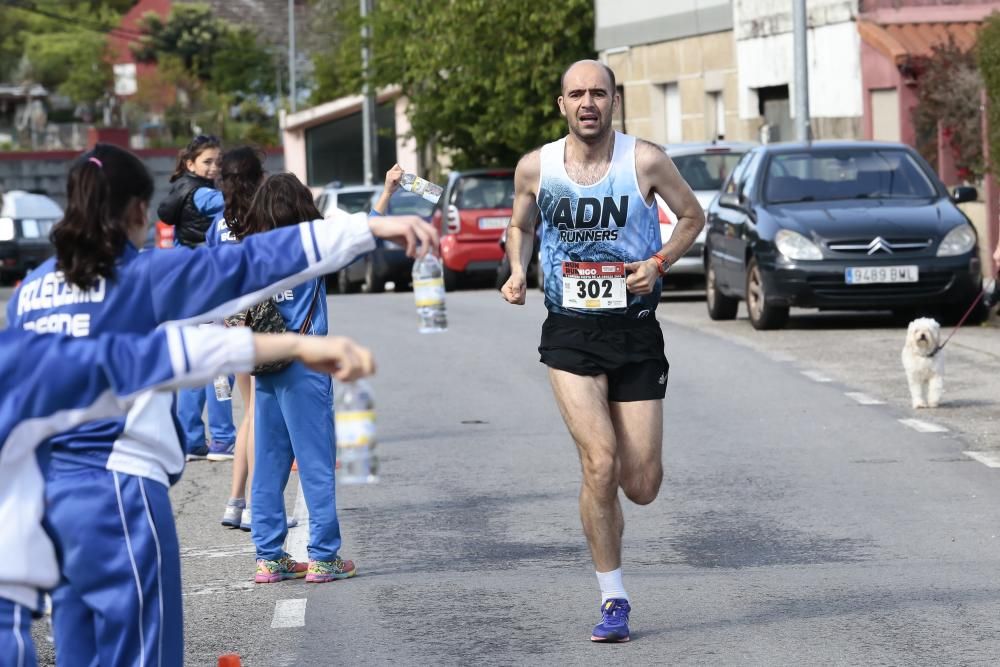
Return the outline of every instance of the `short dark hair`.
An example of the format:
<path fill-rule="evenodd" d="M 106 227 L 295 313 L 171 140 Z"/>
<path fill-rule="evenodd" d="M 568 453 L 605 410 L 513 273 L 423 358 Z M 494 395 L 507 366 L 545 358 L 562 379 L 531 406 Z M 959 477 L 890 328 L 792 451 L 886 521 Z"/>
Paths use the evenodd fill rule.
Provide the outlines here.
<path fill-rule="evenodd" d="M 278 228 L 323 218 L 314 204 L 311 192 L 292 173 L 283 173 L 269 176 L 259 187 L 253 197 L 247 210 L 244 231 L 246 235 L 265 232 Z"/>
<path fill-rule="evenodd" d="M 225 202 L 224 217 L 229 230 L 237 239 L 246 236 L 246 215 L 251 201 L 263 177 L 263 165 L 264 155 L 260 150 L 249 146 L 242 146 L 226 152 L 221 159 L 220 166 L 219 187 Z"/>
<path fill-rule="evenodd" d="M 604 70 L 610 82 L 610 89 L 609 91 L 612 96 L 617 92 L 616 77 L 614 71 L 607 65 L 598 61 L 577 61 L 568 66 L 561 76 L 560 85 L 560 91 L 562 92 L 565 88 L 565 78 L 571 68 L 581 62 L 593 62 L 600 65 Z"/>

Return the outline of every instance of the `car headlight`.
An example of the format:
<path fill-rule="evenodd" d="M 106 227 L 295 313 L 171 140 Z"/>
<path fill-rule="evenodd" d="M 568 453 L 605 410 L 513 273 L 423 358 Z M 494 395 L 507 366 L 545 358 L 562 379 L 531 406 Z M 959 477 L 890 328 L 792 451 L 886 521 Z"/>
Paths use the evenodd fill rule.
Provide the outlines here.
<path fill-rule="evenodd" d="M 976 245 L 976 236 L 971 226 L 967 224 L 960 224 L 948 232 L 941 242 L 937 251 L 937 256 L 941 257 L 961 255 L 971 251 Z"/>
<path fill-rule="evenodd" d="M 797 232 L 785 229 L 780 229 L 775 236 L 775 244 L 780 253 L 791 259 L 798 260 L 819 260 L 823 257 L 820 249 L 814 242 Z"/>
<path fill-rule="evenodd" d="M 14 220 L 8 217 L 0 218 L 0 241 L 10 241 L 14 239 L 15 235 Z"/>

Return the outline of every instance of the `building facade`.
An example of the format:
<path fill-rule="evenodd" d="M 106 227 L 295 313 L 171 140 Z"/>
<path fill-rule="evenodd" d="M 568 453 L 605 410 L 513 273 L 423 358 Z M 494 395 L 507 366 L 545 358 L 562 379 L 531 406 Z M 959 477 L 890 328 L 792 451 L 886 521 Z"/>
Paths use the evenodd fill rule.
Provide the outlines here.
<path fill-rule="evenodd" d="M 738 80 L 731 0 L 680 0 L 668 3 L 652 3 L 641 0 L 595 0 L 595 46 L 601 60 L 614 70 L 623 100 L 623 113 L 616 121 L 619 128 L 659 144 L 718 139 L 741 140 L 756 138 L 756 120 L 740 118 L 738 106 Z"/>

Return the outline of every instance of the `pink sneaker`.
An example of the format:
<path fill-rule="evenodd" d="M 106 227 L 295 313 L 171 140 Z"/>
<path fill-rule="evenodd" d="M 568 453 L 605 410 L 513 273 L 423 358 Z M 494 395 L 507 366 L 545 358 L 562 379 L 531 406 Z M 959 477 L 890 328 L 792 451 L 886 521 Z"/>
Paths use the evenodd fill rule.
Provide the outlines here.
<path fill-rule="evenodd" d="M 272 560 L 258 559 L 255 577 L 255 583 L 274 583 L 282 580 L 300 578 L 306 576 L 306 572 L 309 567 L 307 564 L 294 561 L 288 554 L 277 560 Z"/>
<path fill-rule="evenodd" d="M 306 578 L 306 583 L 324 583 L 336 580 L 349 578 L 356 575 L 357 569 L 353 561 L 349 560 L 345 561 L 339 557 L 332 561 L 318 561 L 314 560 L 309 562 Z"/>

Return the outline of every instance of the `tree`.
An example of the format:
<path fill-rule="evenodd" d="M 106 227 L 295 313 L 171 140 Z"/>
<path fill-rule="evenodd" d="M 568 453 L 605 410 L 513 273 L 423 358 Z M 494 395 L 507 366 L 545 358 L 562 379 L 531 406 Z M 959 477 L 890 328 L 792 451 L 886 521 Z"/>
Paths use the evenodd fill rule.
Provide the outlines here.
<path fill-rule="evenodd" d="M 591 0 L 566 0 L 556 3 L 540 3 L 535 0 L 453 0 L 449 2 L 416 2 L 412 0 L 381 0 L 370 18 L 373 54 L 372 83 L 377 86 L 400 85 L 409 100 L 408 115 L 412 135 L 421 146 L 434 145 L 448 151 L 455 167 L 513 165 L 522 154 L 565 133 L 565 126 L 555 103 L 563 70 L 574 60 L 593 57 L 593 9 Z M 314 100 L 361 93 L 360 26 L 356 2 L 338 2 L 341 8 L 336 14 L 341 38 L 332 52 L 315 58 L 317 87 Z"/>
<path fill-rule="evenodd" d="M 932 164 L 937 164 L 937 142 L 939 123 L 953 155 L 959 176 L 968 180 L 981 176 L 984 168 L 982 150 L 979 105 L 979 92 L 982 88 L 982 82 L 976 64 L 975 54 L 970 51 L 963 51 L 952 38 L 946 43 L 933 45 L 931 56 L 922 63 L 917 92 L 918 101 L 912 112 L 918 151 Z"/>
<path fill-rule="evenodd" d="M 976 57 L 987 95 L 989 131 L 989 148 L 992 164 L 987 166 L 995 176 L 999 175 L 995 165 L 1000 164 L 1000 15 L 991 14 L 984 22 L 977 36 Z"/>
<path fill-rule="evenodd" d="M 276 143 L 277 127 L 272 117 L 268 128 L 260 125 L 262 114 L 259 98 L 269 93 L 273 66 L 271 55 L 258 44 L 255 36 L 249 28 L 234 26 L 215 16 L 207 5 L 176 3 L 166 19 L 151 12 L 142 18 L 141 25 L 144 36 L 131 48 L 139 62 L 157 62 L 163 78 L 178 89 L 177 102 L 164 113 L 175 129 L 175 134 L 185 136 L 195 131 L 212 132 L 229 139 L 246 139 L 248 132 L 263 143 Z"/>
<path fill-rule="evenodd" d="M 106 33 L 119 23 L 121 12 L 132 3 L 126 0 L 85 1 L 75 0 L 7 0 L 0 9 L 0 81 L 31 82 L 40 83 L 50 89 L 68 97 L 76 103 L 93 103 L 99 101 L 111 90 L 113 83 L 111 68 L 105 57 Z"/>

